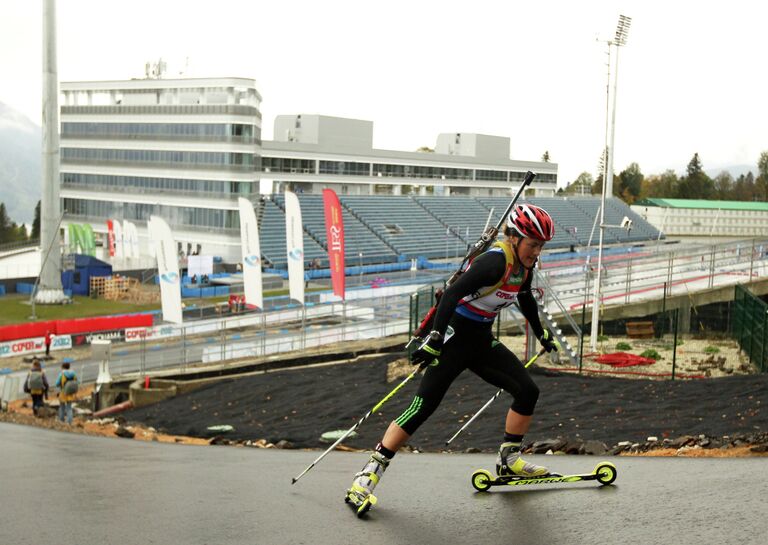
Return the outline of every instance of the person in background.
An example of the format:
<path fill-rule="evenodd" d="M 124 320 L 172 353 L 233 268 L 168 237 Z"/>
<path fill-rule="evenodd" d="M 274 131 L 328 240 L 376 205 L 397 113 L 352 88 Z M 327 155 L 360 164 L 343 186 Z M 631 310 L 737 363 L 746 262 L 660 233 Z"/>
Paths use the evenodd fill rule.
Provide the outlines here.
<path fill-rule="evenodd" d="M 72 402 L 76 399 L 76 394 L 79 388 L 77 375 L 70 368 L 70 362 L 64 362 L 61 367 L 61 371 L 58 376 L 55 385 L 59 390 L 59 420 L 63 422 L 65 421 L 69 424 L 72 424 L 73 414 Z"/>
<path fill-rule="evenodd" d="M 309 284 L 309 280 L 315 278 L 314 271 L 319 270 L 321 266 L 319 258 L 314 258 L 309 264 L 309 274 L 305 274 L 305 288 L 307 288 Z"/>
<path fill-rule="evenodd" d="M 39 411 L 44 405 L 44 399 L 47 399 L 49 388 L 49 384 L 45 373 L 42 371 L 42 367 L 39 359 L 35 357 L 32 363 L 32 367 L 26 378 L 24 386 L 24 391 L 32 396 L 32 407 L 34 416 L 39 416 Z"/>
<path fill-rule="evenodd" d="M 50 330 L 47 330 L 45 334 L 45 354 L 47 358 L 49 356 L 52 339 L 53 336 Z"/>

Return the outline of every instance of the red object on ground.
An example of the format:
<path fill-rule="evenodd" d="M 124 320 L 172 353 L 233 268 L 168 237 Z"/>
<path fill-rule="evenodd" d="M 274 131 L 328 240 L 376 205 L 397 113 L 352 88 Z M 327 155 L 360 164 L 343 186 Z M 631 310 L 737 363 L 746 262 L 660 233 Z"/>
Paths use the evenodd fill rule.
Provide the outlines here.
<path fill-rule="evenodd" d="M 145 389 L 149 389 L 150 385 L 150 377 L 148 376 L 146 376 L 144 380 L 144 387 Z"/>
<path fill-rule="evenodd" d="M 96 412 L 91 415 L 95 418 L 99 418 L 127 410 L 133 407 L 133 403 L 130 401 L 127 401 L 111 406 Z"/>
<path fill-rule="evenodd" d="M 615 353 L 607 354 L 595 358 L 596 362 L 613 366 L 614 367 L 627 367 L 639 365 L 650 365 L 655 363 L 655 359 L 647 358 L 623 352 L 617 352 Z"/>

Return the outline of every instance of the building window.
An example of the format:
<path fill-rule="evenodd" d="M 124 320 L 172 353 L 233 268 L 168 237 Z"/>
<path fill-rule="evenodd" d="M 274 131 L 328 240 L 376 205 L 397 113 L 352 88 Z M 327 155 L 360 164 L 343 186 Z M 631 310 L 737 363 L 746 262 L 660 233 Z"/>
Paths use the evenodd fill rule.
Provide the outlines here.
<path fill-rule="evenodd" d="M 494 181 L 507 181 L 507 171 L 483 170 L 479 169 L 475 171 L 475 180 Z"/>
<path fill-rule="evenodd" d="M 135 139 L 211 140 L 226 140 L 247 143 L 260 142 L 261 134 L 260 128 L 250 124 L 224 123 L 215 124 L 209 123 L 106 123 L 84 122 L 63 122 L 61 126 L 61 135 L 65 138 Z"/>
<path fill-rule="evenodd" d="M 299 173 L 304 174 L 315 174 L 315 168 L 314 160 L 304 159 L 274 158 L 276 157 L 260 157 L 262 166 L 261 170 L 265 172 Z"/>
<path fill-rule="evenodd" d="M 124 202 L 118 202 L 63 198 L 63 205 L 68 217 L 99 221 L 110 219 L 147 221 L 151 215 L 158 215 L 166 219 L 171 227 L 180 226 L 205 229 L 239 229 L 239 211 L 188 207 L 180 207 L 164 205 Z"/>
<path fill-rule="evenodd" d="M 220 152 L 198 152 L 159 150 L 94 149 L 81 148 L 61 148 L 61 161 L 67 163 L 78 162 L 124 163 L 129 162 L 160 163 L 166 166 L 177 165 L 182 167 L 219 166 L 240 167 L 246 170 L 251 170 L 254 165 L 254 155 L 250 153 Z"/>
<path fill-rule="evenodd" d="M 335 161 L 329 161 L 321 160 L 319 163 L 319 174 L 325 174 L 349 176 L 368 176 L 370 172 L 370 163 Z"/>

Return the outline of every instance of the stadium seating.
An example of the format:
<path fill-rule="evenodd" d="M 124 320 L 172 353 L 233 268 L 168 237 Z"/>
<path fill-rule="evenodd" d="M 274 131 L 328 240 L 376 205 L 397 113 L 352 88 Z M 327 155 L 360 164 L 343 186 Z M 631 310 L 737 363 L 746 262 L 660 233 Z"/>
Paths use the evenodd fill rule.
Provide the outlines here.
<path fill-rule="evenodd" d="M 287 269 L 286 223 L 284 207 L 272 200 L 265 200 L 261 216 L 261 224 L 259 230 L 261 256 L 266 259 L 273 268 Z M 305 264 L 316 258 L 327 263 L 327 251 L 305 231 L 303 239 Z M 279 197 L 282 201 L 282 196 L 274 196 Z"/>
<path fill-rule="evenodd" d="M 448 232 L 449 236 L 457 236 L 466 244 L 473 244 L 482 233 L 488 219 L 489 210 L 476 200 L 468 196 L 455 195 L 448 198 L 439 196 L 425 196 L 413 197 L 415 201 L 423 207 L 432 215 L 439 220 Z"/>
<path fill-rule="evenodd" d="M 345 259 L 347 267 L 395 262 L 421 257 L 437 259 L 466 255 L 467 246 L 477 241 L 490 215 L 494 225 L 509 203 L 509 197 L 430 196 L 358 195 L 340 195 L 345 233 Z M 539 205 L 551 213 L 556 225 L 555 238 L 547 245 L 547 249 L 567 249 L 598 244 L 599 230 L 595 220 L 600 208 L 600 199 L 595 197 L 534 197 L 519 201 Z M 274 195 L 259 204 L 261 248 L 263 256 L 274 269 L 287 268 L 284 199 L 283 195 Z M 323 202 L 321 194 L 298 194 L 304 228 L 305 269 L 316 257 L 324 268 L 328 266 Z M 612 198 L 606 202 L 605 223 L 618 226 L 626 215 L 633 223 L 631 232 L 617 228 L 606 229 L 604 234 L 607 245 L 657 240 L 659 232 L 620 200 Z"/>
<path fill-rule="evenodd" d="M 345 257 L 345 266 L 355 266 L 382 263 L 390 263 L 397 260 L 397 253 L 346 208 L 342 206 L 342 217 L 344 229 Z M 326 232 L 323 199 L 321 194 L 298 194 L 300 204 L 302 212 L 302 220 L 305 229 L 322 247 L 327 248 L 327 237 Z M 321 267 L 328 267 L 327 253 L 321 260 Z M 282 204 L 284 200 L 283 196 L 276 196 L 277 202 Z"/>
<path fill-rule="evenodd" d="M 373 232 L 397 252 L 400 259 L 411 259 L 421 255 L 430 258 L 445 257 L 444 244 L 447 230 L 442 223 L 410 197 L 382 195 L 362 196 L 342 195 L 339 200 L 347 208 Z"/>

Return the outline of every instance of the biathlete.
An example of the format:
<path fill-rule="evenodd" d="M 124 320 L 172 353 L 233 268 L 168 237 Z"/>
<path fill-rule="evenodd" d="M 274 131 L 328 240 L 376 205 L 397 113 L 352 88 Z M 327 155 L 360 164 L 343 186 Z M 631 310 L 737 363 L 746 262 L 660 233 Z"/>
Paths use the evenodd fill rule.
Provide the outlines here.
<path fill-rule="evenodd" d="M 426 370 L 411 405 L 391 423 L 363 469 L 356 474 L 351 487 L 347 492 L 347 499 L 358 507 L 375 502 L 372 492 L 396 453 L 437 408 L 450 385 L 465 369 L 469 369 L 489 383 L 511 394 L 513 401 L 506 417 L 504 439 L 499 449 L 496 465 L 498 476 L 511 475 L 538 477 L 549 474 L 548 468 L 527 462 L 520 457 L 520 450 L 539 396 L 539 390 L 521 361 L 492 335 L 492 325 L 499 312 L 517 300 L 521 310 L 546 352 L 558 349 L 550 333 L 542 327 L 538 314 L 538 307 L 531 292 L 532 271 L 545 243 L 554 237 L 554 221 L 545 210 L 530 204 L 516 205 L 508 217 L 503 240 L 498 241 L 487 251 L 476 258 L 456 281 L 444 292 L 437 307 L 432 330 L 411 358 L 414 365 L 426 364 Z"/>

